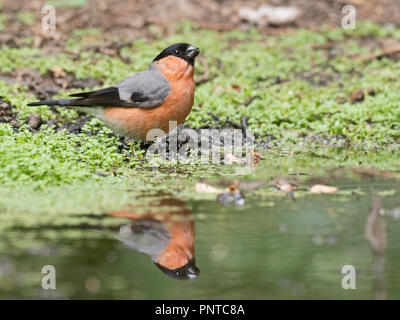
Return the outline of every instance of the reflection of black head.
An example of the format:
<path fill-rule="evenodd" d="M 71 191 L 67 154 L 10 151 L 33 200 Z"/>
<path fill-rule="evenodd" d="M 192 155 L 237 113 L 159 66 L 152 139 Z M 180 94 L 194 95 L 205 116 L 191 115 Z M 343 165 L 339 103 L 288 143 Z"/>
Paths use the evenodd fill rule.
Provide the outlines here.
<path fill-rule="evenodd" d="M 185 265 L 179 268 L 175 269 L 169 269 L 157 263 L 155 263 L 155 265 L 170 277 L 175 279 L 182 280 L 187 280 L 194 279 L 198 277 L 200 273 L 200 271 L 196 265 L 195 264 L 195 259 L 193 258 Z"/>

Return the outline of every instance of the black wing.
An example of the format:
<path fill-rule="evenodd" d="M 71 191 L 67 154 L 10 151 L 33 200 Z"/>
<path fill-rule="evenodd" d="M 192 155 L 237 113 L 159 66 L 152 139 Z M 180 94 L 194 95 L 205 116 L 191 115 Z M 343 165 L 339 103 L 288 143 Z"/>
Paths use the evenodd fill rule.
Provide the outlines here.
<path fill-rule="evenodd" d="M 156 70 L 151 67 L 147 70 L 136 74 L 125 79 L 113 87 L 109 87 L 89 92 L 75 93 L 70 96 L 79 98 L 69 105 L 90 106 L 121 107 L 130 107 L 153 108 L 164 102 L 170 91 L 170 87 L 167 80 Z"/>
<path fill-rule="evenodd" d="M 128 107 L 151 108 L 157 107 L 165 101 L 170 91 L 170 87 L 166 78 L 159 73 L 155 66 L 151 65 L 149 69 L 131 76 L 114 86 L 88 92 L 74 93 L 69 96 L 77 99 L 48 100 L 30 103 L 29 106 L 46 105 L 76 106 L 95 107 Z"/>

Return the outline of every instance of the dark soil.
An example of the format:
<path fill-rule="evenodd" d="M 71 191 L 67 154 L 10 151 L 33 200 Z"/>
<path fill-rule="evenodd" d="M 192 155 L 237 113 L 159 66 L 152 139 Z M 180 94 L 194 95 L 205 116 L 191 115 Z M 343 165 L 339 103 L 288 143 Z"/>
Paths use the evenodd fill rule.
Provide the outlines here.
<path fill-rule="evenodd" d="M 15 106 L 13 106 L 6 101 L 1 98 L 3 97 L 0 97 L 0 123 L 10 123 L 16 130 L 19 126 L 19 124 L 16 118 L 17 118 L 17 112 L 15 108 Z"/>
<path fill-rule="evenodd" d="M 324 25 L 335 27 L 340 26 L 343 15 L 340 9 L 346 4 L 352 5 L 356 8 L 358 21 L 365 19 L 380 23 L 400 24 L 400 2 L 396 0 L 272 0 L 268 1 L 258 0 L 135 0 L 128 1 L 114 0 L 87 0 L 87 4 L 80 8 L 57 8 L 57 31 L 45 35 L 41 30 L 42 8 L 47 1 L 43 0 L 3 0 L 4 5 L 2 11 L 8 18 L 5 24 L 8 31 L 0 35 L 0 44 L 18 47 L 20 36 L 35 36 L 35 46 L 39 47 L 50 46 L 54 48 L 60 47 L 72 31 L 84 28 L 98 28 L 102 30 L 106 38 L 112 35 L 124 36 L 133 40 L 139 37 L 151 38 L 155 36 L 154 32 L 145 27 L 151 24 L 158 26 L 166 35 L 174 32 L 172 24 L 182 20 L 190 20 L 197 23 L 203 28 L 222 30 L 237 28 L 245 29 L 250 27 L 247 22 L 240 20 L 238 12 L 243 6 L 256 8 L 260 5 L 265 3 L 278 6 L 297 6 L 302 12 L 301 17 L 291 24 L 279 27 L 273 26 L 268 27 L 260 31 L 269 32 L 283 32 L 293 30 L 300 27 L 317 30 Z M 18 14 L 22 11 L 28 11 L 35 14 L 36 22 L 29 27 L 18 22 Z"/>
<path fill-rule="evenodd" d="M 73 88 L 84 89 L 96 86 L 102 84 L 101 81 L 93 79 L 88 79 L 78 80 L 73 75 L 65 73 L 63 70 L 59 71 L 55 69 L 47 74 L 39 75 L 37 70 L 26 68 L 22 68 L 13 71 L 9 74 L 0 74 L 0 79 L 8 83 L 12 83 L 16 82 L 27 86 L 30 91 L 38 98 L 43 99 L 50 99 L 55 94 L 62 90 Z"/>
<path fill-rule="evenodd" d="M 43 0 L 3 0 L 3 8 L 0 12 L 8 18 L 5 22 L 6 29 L 0 34 L 0 47 L 4 45 L 17 48 L 24 45 L 20 39 L 31 35 L 34 39 L 33 46 L 49 53 L 65 50 L 65 43 L 73 30 L 92 28 L 102 29 L 104 40 L 101 45 L 91 46 L 84 49 L 118 57 L 128 63 L 120 53 L 122 48 L 140 37 L 151 39 L 162 34 L 168 35 L 175 32 L 173 24 L 181 20 L 191 20 L 203 28 L 219 30 L 241 29 L 245 30 L 252 26 L 239 18 L 238 12 L 241 7 L 248 6 L 255 8 L 264 3 L 272 5 L 297 6 L 302 12 L 301 18 L 290 25 L 264 27 L 260 32 L 273 33 L 295 32 L 299 27 L 317 30 L 324 26 L 337 27 L 341 25 L 341 8 L 347 4 L 357 7 L 357 20 L 366 19 L 380 23 L 400 24 L 400 0 L 272 0 L 268 1 L 256 0 L 163 0 L 133 0 L 129 1 L 113 0 L 87 0 L 87 4 L 80 8 L 57 8 L 57 28 L 54 32 L 43 33 L 41 28 L 42 8 L 47 1 Z M 84 90 L 102 84 L 101 80 L 92 79 L 78 80 L 72 75 L 56 69 L 44 75 L 39 75 L 37 71 L 26 68 L 17 70 L 9 74 L 0 74 L 0 79 L 9 83 L 16 82 L 26 85 L 38 99 L 48 99 L 61 90 L 76 88 Z M 396 59 L 400 58 L 400 50 L 392 53 L 389 49 L 400 45 L 392 39 L 378 39 L 371 37 L 356 39 L 371 52 L 379 51 L 386 52 L 385 56 Z M 71 133 L 80 133 L 84 125 L 90 118 L 82 113 L 79 117 L 68 123 L 62 122 L 57 115 L 57 110 L 53 107 L 55 117 L 45 123 L 57 130 L 66 129 Z M 333 73 L 311 72 L 293 75 L 317 86 L 322 86 L 341 77 L 339 73 L 332 69 Z M 0 122 L 10 122 L 17 131 L 19 126 L 15 107 L 0 99 Z M 345 54 L 344 43 L 325 43 L 323 49 L 329 58 Z M 225 127 L 246 130 L 248 119 L 242 119 L 241 123 L 234 123 L 227 119 L 214 119 L 220 128 Z M 22 11 L 34 13 L 36 22 L 31 25 L 25 25 L 19 21 L 18 16 Z M 361 102 L 368 93 L 355 91 L 348 99 L 353 103 Z M 38 129 L 42 123 L 41 119 L 33 117 L 26 120 L 32 130 Z M 262 147 L 266 147 L 273 137 L 256 137 Z M 208 68 L 205 64 L 206 71 L 203 78 L 197 80 L 199 84 L 210 79 Z M 126 42 L 118 43 L 109 41 L 114 36 L 125 38 Z M 365 60 L 379 58 L 373 54 L 357 58 Z M 291 80 L 278 78 L 271 80 L 276 84 Z M 152 28 L 147 28 L 150 24 L 156 26 L 156 31 Z M 126 148 L 121 139 L 122 148 Z M 250 99 L 243 104 L 251 103 Z M 181 145 L 187 141 L 179 141 Z"/>

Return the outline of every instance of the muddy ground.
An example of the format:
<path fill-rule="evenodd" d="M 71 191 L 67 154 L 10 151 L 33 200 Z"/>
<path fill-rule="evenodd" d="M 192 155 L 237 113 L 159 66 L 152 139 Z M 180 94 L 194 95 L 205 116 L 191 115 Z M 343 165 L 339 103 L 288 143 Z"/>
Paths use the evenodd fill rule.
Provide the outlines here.
<path fill-rule="evenodd" d="M 322 26 L 339 27 L 342 19 L 341 8 L 348 3 L 357 8 L 357 19 L 364 19 L 383 24 L 400 24 L 400 3 L 396 0 L 351 0 L 347 1 L 333 0 L 274 0 L 270 1 L 252 0 L 248 1 L 228 0 L 181 0 L 177 1 L 137 0 L 132 1 L 98 0 L 77 1 L 81 4 L 74 8 L 57 7 L 57 28 L 55 32 L 44 33 L 40 22 L 43 15 L 41 10 L 46 1 L 4 0 L 2 11 L 6 18 L 5 28 L 0 34 L 0 46 L 5 45 L 12 48 L 18 48 L 26 45 L 20 40 L 25 37 L 33 37 L 33 47 L 41 49 L 43 53 L 55 53 L 64 51 L 66 42 L 73 31 L 81 29 L 95 28 L 101 30 L 104 41 L 101 45 L 88 46 L 86 50 L 117 57 L 123 60 L 128 58 L 121 56 L 121 49 L 139 38 L 150 39 L 160 37 L 160 33 L 166 36 L 174 34 L 174 23 L 183 20 L 190 20 L 198 24 L 201 28 L 221 31 L 237 29 L 246 30 L 255 26 L 240 18 L 238 12 L 243 6 L 255 8 L 264 3 L 280 6 L 297 6 L 303 14 L 294 22 L 282 25 L 270 25 L 257 28 L 263 33 L 293 33 L 300 28 L 319 30 Z M 73 75 L 65 73 L 62 69 L 52 69 L 42 76 L 35 69 L 23 68 L 7 73 L 0 73 L 0 79 L 9 83 L 22 83 L 39 99 L 50 99 L 61 90 L 76 88 L 83 90 L 103 84 L 103 79 L 76 79 Z M 73 123 L 59 122 L 57 109 L 53 108 L 54 117 L 45 123 L 60 130 L 65 128 L 72 133 L 79 133 L 84 125 L 90 118 L 81 112 Z M 307 80 L 315 86 L 323 86 L 341 76 L 339 71 L 329 73 L 309 71 L 294 75 L 294 78 Z M 362 47 L 368 48 L 372 52 L 377 49 L 386 50 L 400 45 L 391 39 L 379 39 L 371 37 L 357 38 Z M 4 99 L 0 101 L 0 122 L 10 122 L 17 131 L 19 126 L 16 120 L 17 113 L 14 107 Z M 243 117 L 240 122 L 234 122 L 211 115 L 218 125 L 246 130 L 248 118 Z M 340 44 L 332 42 L 324 45 L 326 55 L 333 58 L 344 53 Z M 372 95 L 374 88 L 366 92 L 358 90 L 348 97 L 352 104 L 363 101 L 365 95 Z M 44 123 L 37 115 L 33 115 L 27 120 L 31 130 L 35 132 Z M 21 12 L 29 12 L 34 18 L 33 23 L 21 23 Z M 206 73 L 197 78 L 198 84 L 205 82 L 213 77 Z M 109 40 L 114 36 L 125 38 L 126 42 L 116 43 Z M 400 53 L 396 51 L 387 54 L 398 60 Z M 276 84 L 291 80 L 276 78 Z M 267 143 L 271 137 L 262 137 Z M 365 59 L 375 59 L 366 55 Z M 54 1 L 62 4 L 66 1 Z M 79 59 L 79 52 L 74 58 Z M 251 104 L 252 100 L 243 103 Z M 149 28 L 150 24 L 156 28 Z"/>
<path fill-rule="evenodd" d="M 39 22 L 43 16 L 41 10 L 46 1 L 40 0 L 3 0 L 3 13 L 7 15 L 6 31 L 0 36 L 0 43 L 8 42 L 10 44 L 18 45 L 18 38 L 22 36 L 34 35 L 40 37 L 36 42 L 36 46 L 42 46 L 54 39 L 57 43 L 51 44 L 59 47 L 71 31 L 84 28 L 100 28 L 106 37 L 113 35 L 126 36 L 132 39 L 143 36 L 148 37 L 155 36 L 146 27 L 151 24 L 157 25 L 167 34 L 174 33 L 171 24 L 183 20 L 189 20 L 198 23 L 200 27 L 219 30 L 246 29 L 250 27 L 249 23 L 241 19 L 238 13 L 241 8 L 246 7 L 256 8 L 262 4 L 267 4 L 275 6 L 294 6 L 300 9 L 303 14 L 294 22 L 284 26 L 271 25 L 260 29 L 265 32 L 292 32 L 298 28 L 306 28 L 317 30 L 326 25 L 333 27 L 340 27 L 342 17 L 341 8 L 345 5 L 353 5 L 357 11 L 357 19 L 370 21 L 383 24 L 393 24 L 398 25 L 400 21 L 400 4 L 398 0 L 275 0 L 268 1 L 258 0 L 241 1 L 237 0 L 135 0 L 131 1 L 109 0 L 89 0 L 78 1 L 83 5 L 76 8 L 57 7 L 57 31 L 49 38 L 44 37 L 38 24 L 34 24 L 28 27 L 18 22 L 17 16 L 23 11 L 33 13 Z M 59 1 L 53 3 L 68 3 L 68 1 Z"/>

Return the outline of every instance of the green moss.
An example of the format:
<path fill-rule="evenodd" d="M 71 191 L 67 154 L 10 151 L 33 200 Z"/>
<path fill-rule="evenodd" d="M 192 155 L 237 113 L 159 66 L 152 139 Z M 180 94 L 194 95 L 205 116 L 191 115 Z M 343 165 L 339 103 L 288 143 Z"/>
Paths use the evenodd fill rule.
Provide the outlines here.
<path fill-rule="evenodd" d="M 48 1 L 46 4 L 54 6 L 56 8 L 80 8 L 84 7 L 87 3 L 87 0 L 51 0 L 53 1 Z"/>
<path fill-rule="evenodd" d="M 5 29 L 5 28 L 7 21 L 7 16 L 4 14 L 0 13 L 0 31 Z M 1 9 L 1 2 L 0 4 L 0 11 Z"/>
<path fill-rule="evenodd" d="M 104 86 L 114 84 L 129 75 L 147 67 L 157 53 L 171 43 L 184 41 L 198 45 L 209 65 L 210 79 L 197 87 L 194 108 L 185 122 L 196 129 L 205 125 L 224 125 L 226 119 L 239 123 L 244 114 L 249 117 L 248 127 L 262 137 L 273 137 L 263 163 L 256 173 L 249 174 L 248 178 L 262 177 L 267 180 L 272 176 L 300 170 L 314 175 L 339 166 L 351 167 L 360 165 L 388 170 L 400 171 L 398 163 L 400 130 L 400 83 L 400 62 L 389 58 L 364 62 L 357 61 L 354 56 L 372 51 L 362 43 L 367 36 L 372 39 L 389 38 L 400 39 L 400 29 L 392 27 L 381 26 L 367 22 L 359 22 L 356 30 L 326 29 L 319 33 L 300 29 L 295 34 L 265 35 L 253 29 L 247 32 L 235 30 L 221 33 L 201 29 L 189 22 L 176 24 L 176 34 L 151 41 L 140 39 L 122 49 L 121 55 L 133 62 L 128 64 L 117 57 L 87 49 L 87 45 L 101 45 L 106 41 L 121 42 L 125 39 L 105 39 L 100 30 L 90 29 L 75 31 L 67 41 L 65 50 L 51 54 L 45 54 L 39 49 L 30 49 L 31 39 L 25 38 L 26 47 L 14 48 L 3 46 L 0 52 L 0 73 L 7 75 L 17 69 L 30 68 L 44 75 L 54 66 L 59 66 L 79 79 L 93 78 L 104 80 Z M 86 125 L 83 133 L 75 135 L 62 131 L 56 132 L 43 125 L 38 133 L 31 133 L 24 124 L 18 133 L 7 124 L 0 124 L 0 183 L 5 188 L 30 188 L 43 191 L 51 187 L 69 185 L 73 188 L 86 183 L 97 192 L 108 191 L 123 180 L 121 191 L 132 176 L 147 176 L 148 164 L 140 161 L 143 154 L 136 143 L 131 143 L 131 150 L 120 151 L 120 140 L 110 135 L 108 130 L 96 119 Z M 17 107 L 19 121 L 23 124 L 31 113 L 40 113 L 45 121 L 56 116 L 48 107 L 27 108 L 27 103 L 37 99 L 24 86 L 0 81 L 0 95 Z M 209 171 L 205 165 L 189 164 L 180 168 L 196 177 L 232 174 L 235 169 L 230 167 Z M 156 191 L 168 190 L 178 177 L 183 177 L 178 184 L 185 184 L 186 175 L 179 174 L 171 180 L 167 179 L 172 171 L 168 169 L 163 173 L 158 172 L 164 181 L 154 186 Z M 60 109 L 57 117 L 60 122 L 71 122 L 78 115 L 74 110 Z M 351 93 L 360 89 L 365 91 L 365 99 L 361 103 L 351 104 L 348 99 Z M 206 70 L 200 60 L 196 66 L 196 78 Z M 81 89 L 70 89 L 58 93 L 56 97 L 61 98 Z M 15 204 L 15 199 L 3 205 L 4 210 L 10 210 Z M 334 53 L 330 58 L 326 47 L 332 45 Z M 220 118 L 218 123 L 209 113 Z M 189 181 L 188 193 L 193 192 Z M 374 94 L 366 94 L 372 87 Z M 104 178 L 97 174 L 112 175 Z M 255 97 L 249 105 L 244 103 Z M 94 200 L 89 197 L 86 203 Z"/>
<path fill-rule="evenodd" d="M 95 129 L 98 124 L 98 120 L 94 120 L 85 126 L 84 133 L 74 135 L 68 134 L 65 130 L 57 132 L 44 126 L 39 133 L 35 134 L 29 131 L 26 127 L 22 127 L 18 133 L 14 133 L 10 125 L 6 124 L 0 124 L 0 165 L 2 169 L 0 175 L 0 183 L 11 185 L 23 182 L 29 183 L 36 182 L 40 185 L 47 185 L 67 183 L 74 181 L 82 181 L 98 173 L 108 174 L 121 167 L 134 167 L 138 160 L 130 153 L 118 152 L 119 141 L 116 137 L 107 135 L 108 129 L 102 129 L 89 137 L 86 133 Z"/>
<path fill-rule="evenodd" d="M 18 20 L 23 24 L 28 25 L 33 25 L 31 24 L 35 23 L 35 17 L 33 13 L 31 12 L 21 11 L 23 12 L 19 12 L 17 16 Z"/>

